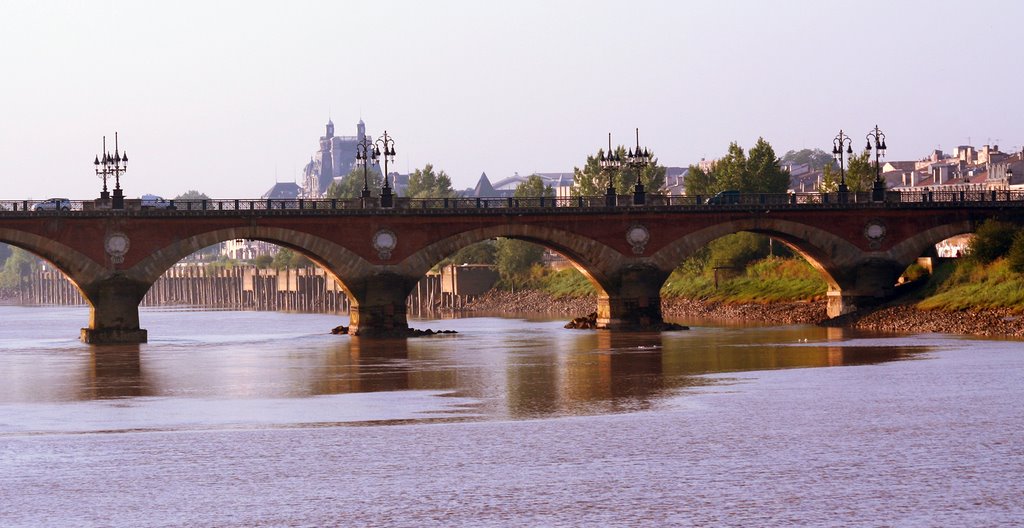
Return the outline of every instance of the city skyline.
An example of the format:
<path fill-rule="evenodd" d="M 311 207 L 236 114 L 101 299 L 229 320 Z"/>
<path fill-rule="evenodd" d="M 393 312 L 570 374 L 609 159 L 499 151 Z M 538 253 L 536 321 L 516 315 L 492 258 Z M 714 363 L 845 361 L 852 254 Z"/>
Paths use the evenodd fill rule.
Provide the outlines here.
<path fill-rule="evenodd" d="M 1 87 L 0 167 L 12 198 L 93 197 L 102 186 L 91 170 L 103 136 L 118 132 L 132 162 L 122 184 L 128 197 L 149 193 L 173 195 L 193 188 L 214 196 L 257 196 L 278 181 L 298 181 L 330 118 L 341 135 L 351 135 L 361 117 L 374 138 L 386 129 L 396 139 L 396 171 L 407 172 L 431 163 L 451 176 L 457 190 L 473 186 L 483 171 L 494 180 L 520 173 L 569 171 L 605 145 L 609 131 L 615 144 L 632 145 L 634 128 L 663 165 L 682 166 L 723 155 L 732 140 L 747 149 L 762 135 L 780 156 L 790 149 L 828 148 L 840 127 L 858 141 L 877 123 L 887 134 L 890 160 L 918 160 L 936 147 L 949 151 L 958 144 L 999 144 L 1003 150 L 1021 149 L 1024 129 L 1012 108 L 1021 75 L 1011 68 L 1016 48 L 1012 21 L 1024 15 L 1024 6 L 1008 3 L 901 2 L 897 5 L 868 1 L 846 10 L 801 1 L 779 6 L 747 2 L 676 4 L 660 3 L 523 2 L 513 8 L 460 2 L 394 3 L 381 8 L 345 3 L 306 3 L 298 7 L 264 3 L 177 4 L 173 7 L 114 2 L 53 6 L 4 2 L 0 27 L 0 62 L 9 79 Z"/>

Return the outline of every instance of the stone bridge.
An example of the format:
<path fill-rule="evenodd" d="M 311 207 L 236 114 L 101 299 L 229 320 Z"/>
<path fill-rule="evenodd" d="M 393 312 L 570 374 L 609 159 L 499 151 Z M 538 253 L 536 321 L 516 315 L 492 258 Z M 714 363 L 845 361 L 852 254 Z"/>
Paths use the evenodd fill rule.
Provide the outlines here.
<path fill-rule="evenodd" d="M 736 204 L 706 205 L 695 199 L 665 199 L 638 206 L 604 206 L 604 196 L 594 200 L 399 200 L 392 209 L 337 200 L 284 202 L 233 200 L 178 203 L 176 209 L 100 209 L 79 201 L 71 210 L 30 211 L 26 202 L 0 202 L 0 241 L 20 247 L 47 260 L 73 280 L 91 307 L 89 326 L 82 329 L 82 340 L 91 343 L 145 342 L 147 334 L 139 325 L 138 305 L 152 284 L 174 264 L 199 249 L 231 239 L 262 240 L 293 249 L 316 261 L 340 282 L 352 301 L 350 332 L 362 336 L 400 335 L 408 329 L 405 300 L 421 277 L 441 260 L 470 244 L 502 236 L 541 244 L 567 257 L 598 289 L 598 326 L 610 329 L 639 329 L 662 322 L 659 291 L 674 268 L 714 239 L 741 231 L 765 234 L 788 245 L 820 271 L 828 284 L 828 315 L 835 317 L 889 296 L 900 274 L 918 257 L 929 253 L 938 241 L 971 231 L 989 217 L 1024 224 L 1024 195 L 1002 191 L 968 196 L 902 195 L 890 192 L 885 201 L 856 200 L 857 196 L 801 195 L 749 195 Z"/>

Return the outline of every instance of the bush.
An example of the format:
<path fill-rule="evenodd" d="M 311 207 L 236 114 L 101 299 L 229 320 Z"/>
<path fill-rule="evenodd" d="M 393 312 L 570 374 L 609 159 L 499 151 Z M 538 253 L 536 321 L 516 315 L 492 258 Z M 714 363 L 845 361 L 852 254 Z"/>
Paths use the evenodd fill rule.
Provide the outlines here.
<path fill-rule="evenodd" d="M 1007 259 L 1011 270 L 1017 273 L 1024 273 L 1024 230 L 1020 230 L 1014 237 L 1011 246 L 1007 255 Z"/>
<path fill-rule="evenodd" d="M 1018 230 L 1014 225 L 994 220 L 985 220 L 978 228 L 968 247 L 968 256 L 972 259 L 983 264 L 988 264 L 1008 254 Z"/>
<path fill-rule="evenodd" d="M 742 232 L 719 238 L 708 244 L 709 253 L 708 260 L 711 266 L 722 267 L 731 267 L 739 269 L 743 269 L 752 262 L 768 256 L 769 238 L 765 236 L 752 233 Z"/>

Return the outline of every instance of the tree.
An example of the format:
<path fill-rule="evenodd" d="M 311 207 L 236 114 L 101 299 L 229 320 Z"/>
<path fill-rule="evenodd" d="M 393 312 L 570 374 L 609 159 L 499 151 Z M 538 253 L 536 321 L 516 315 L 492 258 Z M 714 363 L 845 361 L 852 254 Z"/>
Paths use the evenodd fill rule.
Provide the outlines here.
<path fill-rule="evenodd" d="M 12 247 L 11 255 L 6 260 L 0 273 L 0 287 L 11 288 L 18 287 L 22 282 L 26 280 L 39 269 L 40 260 L 32 254 L 20 248 Z"/>
<path fill-rule="evenodd" d="M 555 195 L 555 191 L 550 185 L 546 185 L 543 179 L 539 176 L 535 174 L 530 176 L 516 187 L 514 194 L 514 198 L 536 198 L 540 197 L 553 198 Z"/>
<path fill-rule="evenodd" d="M 790 174 L 781 168 L 780 162 L 770 144 L 762 138 L 759 138 L 754 147 L 750 149 L 747 161 L 746 182 L 742 185 L 740 190 L 747 192 L 768 193 L 782 194 L 788 192 L 790 181 Z"/>
<path fill-rule="evenodd" d="M 189 190 L 184 193 L 174 198 L 174 200 L 208 200 L 211 198 L 209 196 L 196 190 Z"/>
<path fill-rule="evenodd" d="M 1019 273 L 1024 273 L 1024 230 L 1018 230 L 1014 237 L 1007 255 L 1007 260 L 1012 271 Z"/>
<path fill-rule="evenodd" d="M 990 219 L 983 222 L 977 229 L 968 246 L 968 256 L 979 263 L 988 264 L 1008 254 L 1013 244 L 1018 229 L 1011 224 Z"/>
<path fill-rule="evenodd" d="M 867 191 L 871 189 L 875 175 L 873 164 L 870 159 L 870 153 L 865 151 L 858 155 L 851 155 L 848 161 L 848 166 L 845 177 L 847 185 L 850 191 L 855 192 Z"/>
<path fill-rule="evenodd" d="M 505 283 L 514 288 L 517 283 L 521 284 L 534 264 L 541 262 L 544 250 L 541 246 L 520 240 L 501 238 L 496 241 L 495 263 L 499 273 Z"/>
<path fill-rule="evenodd" d="M 274 257 L 268 254 L 261 254 L 256 256 L 253 262 L 254 266 L 259 269 L 265 269 L 269 268 L 273 265 Z"/>
<path fill-rule="evenodd" d="M 588 156 L 583 168 L 574 167 L 574 179 L 573 196 L 604 196 L 610 176 L 617 193 L 621 195 L 631 194 L 637 178 L 637 169 L 632 167 L 628 166 L 626 148 L 621 145 L 615 148 L 616 155 L 623 160 L 623 166 L 613 170 L 601 169 L 599 160 L 605 153 L 603 149 L 599 150 L 596 156 Z M 641 180 L 648 194 L 659 194 L 665 183 L 666 167 L 659 165 L 652 152 L 652 163 L 640 169 Z"/>
<path fill-rule="evenodd" d="M 276 269 L 311 267 L 315 264 L 302 254 L 287 248 L 280 248 L 274 257 L 271 266 Z"/>
<path fill-rule="evenodd" d="M 688 196 L 709 196 L 718 192 L 712 171 L 705 171 L 698 166 L 694 165 L 690 165 L 684 181 L 685 191 Z"/>
<path fill-rule="evenodd" d="M 463 264 L 494 264 L 496 259 L 496 254 L 497 248 L 494 240 L 488 240 L 464 247 L 450 257 L 442 261 L 438 266 L 444 266 L 450 264 L 460 265 Z"/>
<path fill-rule="evenodd" d="M 782 157 L 781 162 L 784 164 L 808 164 L 811 170 L 817 170 L 834 163 L 833 155 L 819 149 L 803 149 L 799 151 L 790 150 Z"/>
<path fill-rule="evenodd" d="M 822 179 L 818 187 L 818 191 L 822 193 L 830 193 L 838 191 L 839 179 L 839 174 L 833 169 L 833 165 L 824 165 L 823 170 Z"/>
<path fill-rule="evenodd" d="M 325 198 L 349 199 L 353 199 L 361 197 L 364 186 L 364 169 L 358 166 L 342 178 L 331 183 L 325 194 Z M 383 186 L 383 178 L 380 170 L 376 167 L 366 167 L 366 178 L 372 196 L 379 196 L 381 187 Z"/>
<path fill-rule="evenodd" d="M 728 190 L 734 190 L 746 193 L 786 193 L 789 187 L 789 174 L 781 168 L 780 162 L 770 144 L 760 137 L 748 154 L 735 142 L 731 142 L 725 156 L 713 163 L 709 171 L 702 170 L 698 167 L 691 166 L 685 182 L 687 194 L 705 196 Z"/>
<path fill-rule="evenodd" d="M 409 175 L 409 182 L 404 195 L 410 198 L 436 198 L 455 197 L 456 195 L 451 185 L 451 179 L 443 170 L 439 172 L 435 172 L 433 165 L 429 163 L 422 169 L 418 169 Z"/>

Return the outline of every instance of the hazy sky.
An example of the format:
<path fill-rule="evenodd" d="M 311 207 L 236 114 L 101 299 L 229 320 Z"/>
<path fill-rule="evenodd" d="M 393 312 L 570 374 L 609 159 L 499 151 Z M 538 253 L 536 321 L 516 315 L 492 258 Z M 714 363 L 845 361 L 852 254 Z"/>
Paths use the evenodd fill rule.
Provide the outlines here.
<path fill-rule="evenodd" d="M 191 188 L 224 198 L 257 197 L 276 181 L 294 181 L 317 147 L 329 114 L 341 135 L 352 135 L 360 115 L 374 137 L 385 128 L 396 139 L 397 169 L 403 172 L 431 163 L 450 174 L 459 190 L 473 185 L 484 170 L 493 182 L 514 173 L 571 171 L 605 143 L 609 131 L 615 143 L 632 144 L 634 127 L 663 164 L 681 166 L 722 155 L 732 140 L 747 148 L 761 135 L 781 154 L 790 149 L 831 147 L 831 140 L 843 127 L 862 149 L 865 133 L 877 123 L 886 132 L 890 159 L 917 159 L 937 147 L 998 142 L 1005 150 L 1024 144 L 1021 104 L 1024 1 L 876 1 L 622 1 L 212 2 L 45 2 L 0 0 L 0 171 L 5 187 L 2 198 L 95 197 L 101 188 L 91 166 L 103 135 L 119 131 L 131 162 L 123 186 L 128 197 L 151 193 L 173 196 Z"/>

